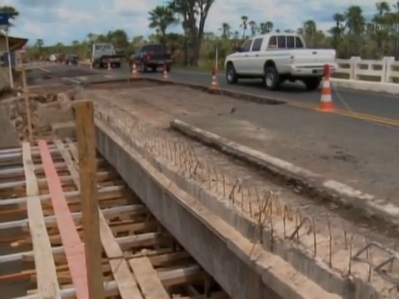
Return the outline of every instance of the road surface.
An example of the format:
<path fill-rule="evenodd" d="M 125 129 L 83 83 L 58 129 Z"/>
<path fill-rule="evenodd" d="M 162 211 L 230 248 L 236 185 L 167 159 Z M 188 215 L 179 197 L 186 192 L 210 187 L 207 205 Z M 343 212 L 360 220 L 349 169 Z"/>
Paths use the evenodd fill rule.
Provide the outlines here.
<path fill-rule="evenodd" d="M 399 126 L 399 96 L 339 88 L 333 88 L 333 102 L 338 111 L 348 115 L 357 114 L 357 116 L 366 120 L 370 120 L 376 116 L 383 120 L 387 119 L 387 123 L 392 122 L 397 122 Z M 290 83 L 284 83 L 279 91 L 267 91 L 262 84 L 260 80 L 240 80 L 237 85 L 228 85 L 225 80 L 223 73 L 217 76 L 219 85 L 224 88 L 236 91 L 258 95 L 275 99 L 280 99 L 294 104 L 314 108 L 319 106 L 321 89 L 311 92 L 307 91 L 302 83 L 298 83 L 294 84 Z M 206 85 L 210 85 L 211 81 L 211 73 L 189 71 L 174 69 L 169 75 L 171 79 L 182 82 Z M 162 72 L 153 73 L 139 74 L 144 77 L 162 77 Z M 127 69 L 116 69 L 112 72 L 123 73 L 128 73 Z"/>
<path fill-rule="evenodd" d="M 337 109 L 336 113 L 347 116 L 359 118 L 368 121 L 376 121 L 380 123 L 399 126 L 399 96 L 387 94 L 369 92 L 340 88 L 333 88 L 333 99 L 334 105 Z M 289 83 L 282 85 L 280 90 L 276 91 L 267 91 L 262 84 L 260 80 L 242 80 L 236 85 L 228 85 L 224 78 L 224 73 L 217 76 L 219 85 L 225 89 L 276 99 L 280 99 L 286 101 L 291 104 L 307 108 L 313 109 L 318 107 L 320 99 L 320 89 L 312 92 L 307 91 L 304 86 L 300 83 L 293 84 Z M 96 69 L 91 71 L 86 67 L 79 67 L 82 73 L 78 74 L 75 66 L 62 66 L 50 67 L 55 76 L 69 78 L 73 80 L 73 76 L 89 76 L 93 74 L 120 74 L 129 75 L 129 70 L 125 67 L 109 71 Z M 211 74 L 206 73 L 173 69 L 169 75 L 171 80 L 208 86 L 211 81 Z M 139 74 L 141 77 L 162 78 L 162 72 L 152 73 Z"/>
<path fill-rule="evenodd" d="M 399 203 L 399 189 L 397 182 L 399 163 L 397 156 L 399 149 L 399 125 L 388 126 L 366 120 L 360 120 L 336 114 L 327 114 L 288 105 L 263 105 L 225 98 L 211 101 L 210 95 L 202 93 L 194 104 L 191 96 L 186 95 L 182 98 L 183 90 L 170 92 L 164 91 L 154 106 L 162 106 L 164 111 L 173 111 L 174 116 L 243 144 L 286 160 L 303 167 L 375 195 L 382 199 Z M 181 81 L 200 84 L 207 84 L 208 75 L 204 74 L 174 71 L 170 78 Z M 112 77 L 127 73 L 123 70 L 101 71 L 94 70 L 88 77 L 85 69 L 81 77 L 64 77 L 71 80 L 101 76 Z M 247 93 L 274 94 L 261 88 L 238 85 L 231 87 Z M 317 102 L 316 93 L 303 92 L 301 93 L 292 93 L 293 97 L 298 97 L 298 103 L 303 99 L 299 96 L 308 95 L 307 100 Z M 391 106 L 391 112 L 399 111 L 399 102 L 385 95 L 381 95 Z M 74 71 L 62 68 L 52 71 L 59 76 L 75 74 Z M 162 77 L 161 73 L 149 73 L 142 76 L 155 77 Z M 351 100 L 351 104 L 362 102 L 360 97 Z M 345 90 L 346 94 L 360 94 L 355 91 Z M 120 97 L 129 97 L 128 92 Z M 229 113 L 234 106 L 234 113 Z M 370 94 L 364 93 L 366 99 Z"/>

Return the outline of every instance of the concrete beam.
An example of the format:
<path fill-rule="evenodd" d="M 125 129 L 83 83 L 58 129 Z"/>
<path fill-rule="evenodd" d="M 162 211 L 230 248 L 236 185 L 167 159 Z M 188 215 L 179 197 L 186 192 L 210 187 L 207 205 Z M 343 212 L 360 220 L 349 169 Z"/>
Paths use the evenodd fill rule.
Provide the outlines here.
<path fill-rule="evenodd" d="M 315 299 L 324 298 L 337 299 L 342 297 L 335 294 L 328 293 L 315 283 L 297 271 L 288 263 L 247 239 L 238 231 L 234 227 L 229 225 L 190 194 L 196 193 L 186 180 L 176 174 L 173 180 L 169 170 L 163 165 L 157 164 L 155 168 L 147 159 L 131 146 L 133 141 L 125 136 L 121 137 L 113 132 L 110 126 L 97 121 L 97 145 L 100 152 L 115 168 L 131 189 L 135 191 L 154 215 L 177 240 L 222 287 L 232 298 L 243 299 L 251 298 L 255 299 L 278 298 L 295 299 Z M 239 218 L 230 212 L 231 220 L 240 222 Z M 186 188 L 180 188 L 179 184 L 186 184 Z M 287 277 L 296 277 L 288 281 Z M 191 188 L 192 193 L 185 192 Z M 199 195 L 202 191 L 197 190 Z"/>

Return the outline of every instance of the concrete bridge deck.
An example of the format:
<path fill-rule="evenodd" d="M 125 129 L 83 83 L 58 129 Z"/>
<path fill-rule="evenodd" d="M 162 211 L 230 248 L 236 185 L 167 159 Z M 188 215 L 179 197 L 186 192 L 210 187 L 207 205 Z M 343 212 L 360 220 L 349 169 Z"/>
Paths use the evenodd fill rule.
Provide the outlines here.
<path fill-rule="evenodd" d="M 351 299 L 398 298 L 395 275 L 397 254 L 390 246 L 398 236 L 396 229 L 382 225 L 381 219 L 371 220 L 366 217 L 345 217 L 342 208 L 325 201 L 317 203 L 317 196 L 304 192 L 240 161 L 234 160 L 202 144 L 170 130 L 169 123 L 176 112 L 189 116 L 194 112 L 177 101 L 171 101 L 172 105 L 160 101 L 158 92 L 174 92 L 159 84 L 151 85 L 140 86 L 111 86 L 80 89 L 79 98 L 89 98 L 95 102 L 95 113 L 97 149 L 105 160 L 114 168 L 118 175 L 141 200 L 146 209 L 154 216 L 154 221 L 160 224 L 195 261 L 193 265 L 202 270 L 205 276 L 212 277 L 218 283 L 207 291 L 215 291 L 215 296 L 227 296 L 238 299 L 259 298 L 316 298 L 344 298 Z M 65 190 L 66 203 L 71 192 L 78 192 L 78 181 L 71 171 L 71 166 L 77 166 L 72 143 L 62 144 L 68 148 L 61 151 L 55 144 L 47 149 L 59 153 L 51 155 L 55 169 L 62 167 L 70 172 L 65 175 L 59 175 L 58 184 L 73 184 L 75 190 Z M 3 173 L 7 178 L 2 187 L 15 188 L 22 184 L 15 182 L 15 176 L 21 176 L 22 166 L 12 168 L 0 158 L 0 165 L 8 165 Z M 4 161 L 21 162 L 23 149 L 0 152 Z M 10 213 L 10 204 L 16 204 L 24 201 L 21 192 L 16 199 L 6 197 L 6 201 L 0 201 L 0 209 L 7 208 L 5 214 Z M 30 219 L 1 223 L 3 231 L 28 224 Z M 193 100 L 204 101 L 202 109 L 211 109 L 207 101 L 209 94 L 191 95 Z M 0 260 L 19 260 L 27 256 L 25 250 L 22 255 L 9 254 L 0 256 Z M 232 101 L 227 97 L 216 96 L 212 98 L 214 105 L 224 100 Z M 115 282 L 114 287 L 118 289 L 119 284 L 109 271 L 103 275 Z M 180 295 L 184 298 L 197 298 L 186 289 Z M 48 178 L 39 177 L 37 181 L 40 186 L 45 186 Z M 40 199 L 50 201 L 52 197 L 48 190 Z M 122 225 L 126 234 L 125 219 L 118 219 L 116 226 Z M 53 224 L 63 217 L 53 217 L 49 221 L 45 215 L 45 220 Z M 156 277 L 167 291 L 172 296 L 158 273 Z M 62 231 L 56 231 L 56 241 L 60 242 Z M 114 235 L 114 241 L 123 247 L 118 236 Z M 106 170 L 99 170 L 98 177 L 105 176 Z M 125 298 L 120 291 L 110 295 Z M 33 163 L 45 163 L 37 158 L 32 158 Z M 73 277 L 69 274 L 67 284 L 73 283 Z M 175 92 L 180 94 L 179 87 L 173 87 Z M 158 94 L 158 100 L 153 100 L 154 94 Z M 197 293 L 206 289 L 197 287 Z M 39 166 L 41 174 L 45 167 Z M 70 158 L 64 158 L 67 151 Z"/>

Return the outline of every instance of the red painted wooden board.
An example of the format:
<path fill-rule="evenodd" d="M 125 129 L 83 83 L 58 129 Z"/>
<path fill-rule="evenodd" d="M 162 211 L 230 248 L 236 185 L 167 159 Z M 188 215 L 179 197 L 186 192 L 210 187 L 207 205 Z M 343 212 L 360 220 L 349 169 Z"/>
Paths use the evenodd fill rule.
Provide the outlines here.
<path fill-rule="evenodd" d="M 79 299 L 89 299 L 87 282 L 85 253 L 83 244 L 78 233 L 66 200 L 58 174 L 47 145 L 46 141 L 40 140 L 39 143 L 39 148 L 44 170 L 48 185 L 53 208 L 57 221 L 57 223 L 65 252 L 67 261 L 73 284 L 76 290 L 76 297 Z"/>

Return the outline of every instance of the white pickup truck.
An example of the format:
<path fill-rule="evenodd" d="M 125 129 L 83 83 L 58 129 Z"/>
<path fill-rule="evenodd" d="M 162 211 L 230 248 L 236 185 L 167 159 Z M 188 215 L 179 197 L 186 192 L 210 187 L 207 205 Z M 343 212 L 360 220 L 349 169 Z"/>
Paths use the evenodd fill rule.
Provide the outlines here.
<path fill-rule="evenodd" d="M 324 65 L 329 64 L 332 72 L 337 68 L 336 59 L 336 51 L 332 49 L 306 49 L 304 40 L 300 35 L 288 33 L 271 33 L 253 37 L 245 41 L 241 46 L 237 48 L 235 53 L 228 55 L 225 60 L 226 79 L 229 84 L 237 83 L 238 79 L 243 78 L 261 78 L 267 89 L 274 90 L 278 88 L 280 84 L 287 80 L 294 82 L 298 80 L 303 81 L 308 90 L 315 90 L 319 86 L 324 74 Z"/>

